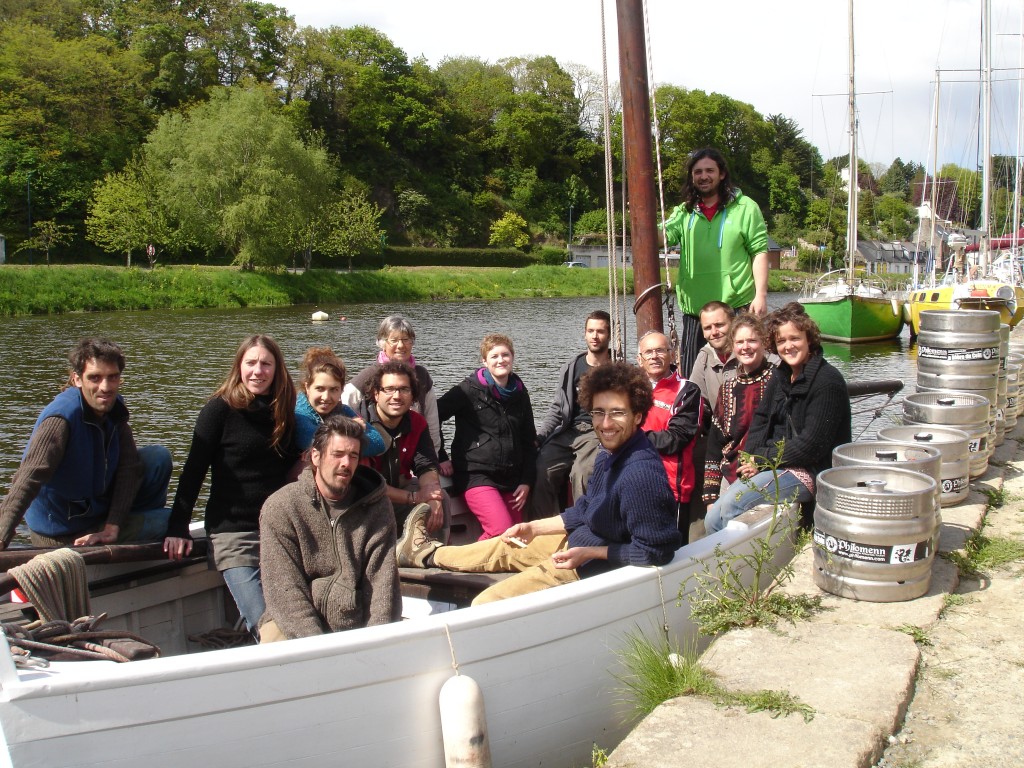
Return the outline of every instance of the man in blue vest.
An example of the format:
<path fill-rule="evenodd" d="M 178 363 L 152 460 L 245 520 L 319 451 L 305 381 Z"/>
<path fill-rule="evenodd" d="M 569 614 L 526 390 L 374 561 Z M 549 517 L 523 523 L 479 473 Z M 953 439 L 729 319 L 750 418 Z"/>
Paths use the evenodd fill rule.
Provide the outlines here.
<path fill-rule="evenodd" d="M 39 415 L 8 493 L 0 505 L 0 551 L 9 545 L 20 522 L 25 518 L 34 546 L 88 546 L 130 540 L 155 540 L 164 536 L 169 510 L 166 506 L 168 485 L 172 464 L 170 452 L 160 445 L 137 449 L 129 422 L 129 411 L 118 392 L 125 359 L 120 347 L 107 339 L 89 338 L 81 340 L 69 353 L 70 375 L 68 385 Z"/>

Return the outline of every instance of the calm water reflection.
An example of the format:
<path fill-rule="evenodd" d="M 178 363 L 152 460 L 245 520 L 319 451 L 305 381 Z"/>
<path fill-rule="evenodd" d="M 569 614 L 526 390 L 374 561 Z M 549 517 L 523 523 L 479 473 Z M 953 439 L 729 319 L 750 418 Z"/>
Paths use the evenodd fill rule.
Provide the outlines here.
<path fill-rule="evenodd" d="M 375 329 L 382 316 L 395 311 L 408 315 L 417 331 L 415 355 L 431 372 L 441 394 L 455 384 L 479 363 L 478 342 L 485 332 L 505 332 L 515 341 L 517 369 L 529 388 L 539 419 L 552 399 L 558 367 L 571 355 L 583 350 L 582 318 L 593 309 L 607 309 L 607 299 L 573 298 L 402 304 L 365 304 L 319 307 L 330 313 L 331 321 L 311 323 L 312 306 L 254 309 L 157 311 L 83 314 L 5 319 L 0 326 L 0 392 L 0 489 L 5 493 L 38 412 L 59 390 L 64 380 L 67 351 L 82 335 L 103 334 L 122 344 L 128 360 L 122 390 L 132 412 L 132 422 L 139 444 L 161 443 L 170 447 L 178 469 L 184 460 L 197 412 L 225 375 L 239 341 L 250 333 L 269 333 L 278 340 L 294 373 L 308 346 L 331 345 L 354 373 L 375 359 Z M 915 374 L 907 337 L 894 342 L 859 346 L 827 345 L 825 354 L 849 378 L 902 378 L 911 383 Z M 630 315 L 624 334 L 628 353 L 635 348 L 635 329 Z M 771 304 L 776 307 L 793 298 L 789 294 L 773 294 Z"/>

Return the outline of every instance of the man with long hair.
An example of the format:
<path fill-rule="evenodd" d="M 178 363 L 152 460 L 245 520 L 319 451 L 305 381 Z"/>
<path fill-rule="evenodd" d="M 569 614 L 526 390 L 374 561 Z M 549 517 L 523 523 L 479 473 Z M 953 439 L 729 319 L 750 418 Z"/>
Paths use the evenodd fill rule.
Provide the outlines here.
<path fill-rule="evenodd" d="M 689 374 L 703 341 L 699 309 L 711 301 L 721 301 L 736 310 L 747 309 L 759 316 L 767 314 L 768 266 L 766 225 L 759 205 L 733 185 L 725 159 L 718 150 L 709 147 L 695 150 L 688 160 L 682 203 L 673 210 L 665 224 L 668 245 L 680 245 L 680 262 L 677 286 L 677 295 L 682 314 L 679 331 L 681 356 L 680 370 Z"/>

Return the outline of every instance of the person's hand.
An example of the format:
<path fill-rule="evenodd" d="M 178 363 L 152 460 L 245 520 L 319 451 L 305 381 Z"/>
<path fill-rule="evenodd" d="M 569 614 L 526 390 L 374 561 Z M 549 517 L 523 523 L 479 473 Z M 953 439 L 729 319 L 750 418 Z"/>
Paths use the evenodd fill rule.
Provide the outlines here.
<path fill-rule="evenodd" d="M 514 510 L 522 512 L 526 505 L 530 491 L 529 485 L 525 484 L 520 484 L 513 493 L 511 505 Z"/>
<path fill-rule="evenodd" d="M 748 461 L 741 464 L 737 469 L 737 475 L 745 479 L 749 479 L 758 473 L 757 467 L 753 461 Z"/>
<path fill-rule="evenodd" d="M 594 558 L 590 547 L 573 547 L 566 550 L 562 550 L 555 552 L 552 556 L 552 560 L 556 569 L 577 569 Z"/>
<path fill-rule="evenodd" d="M 109 524 L 104 526 L 102 531 L 85 535 L 74 540 L 73 546 L 92 546 L 110 544 L 116 543 L 119 532 L 119 526 Z"/>
<path fill-rule="evenodd" d="M 439 463 L 439 474 L 446 477 L 450 477 L 453 475 L 454 471 L 453 465 L 451 461 L 444 461 Z"/>
<path fill-rule="evenodd" d="M 755 296 L 755 297 L 750 304 L 749 309 L 751 313 L 760 317 L 763 317 L 767 315 L 768 311 L 767 296 Z"/>
<path fill-rule="evenodd" d="M 193 542 L 191 538 L 171 537 L 169 536 L 164 539 L 163 549 L 169 560 L 180 560 L 190 555 L 193 547 Z"/>
<path fill-rule="evenodd" d="M 511 546 L 518 546 L 510 541 L 515 538 L 529 545 L 536 535 L 530 522 L 516 524 L 508 528 L 500 537 L 502 541 Z"/>

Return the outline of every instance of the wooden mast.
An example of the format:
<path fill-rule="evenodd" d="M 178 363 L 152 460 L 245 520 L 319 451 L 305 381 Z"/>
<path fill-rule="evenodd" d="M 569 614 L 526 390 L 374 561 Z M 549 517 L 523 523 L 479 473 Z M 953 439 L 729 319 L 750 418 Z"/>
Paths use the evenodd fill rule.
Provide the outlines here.
<path fill-rule="evenodd" d="M 643 298 L 636 308 L 637 339 L 648 331 L 663 331 L 660 284 L 661 280 L 658 257 L 651 121 L 643 8 L 642 0 L 616 0 L 624 139 L 634 280 L 634 296 Z"/>

